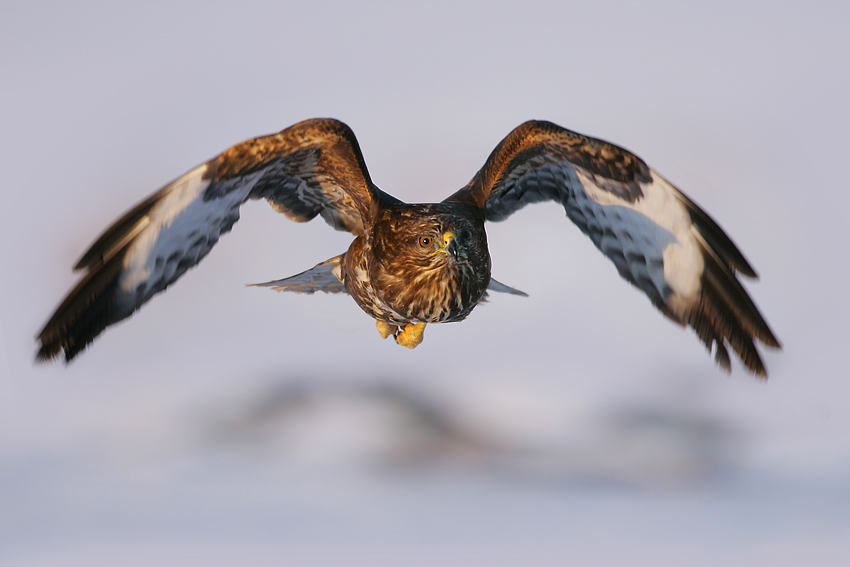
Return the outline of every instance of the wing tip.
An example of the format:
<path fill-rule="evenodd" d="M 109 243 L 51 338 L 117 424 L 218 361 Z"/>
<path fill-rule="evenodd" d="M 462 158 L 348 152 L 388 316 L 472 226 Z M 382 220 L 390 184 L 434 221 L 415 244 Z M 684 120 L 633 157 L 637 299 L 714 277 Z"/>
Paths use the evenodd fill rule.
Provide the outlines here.
<path fill-rule="evenodd" d="M 714 352 L 716 362 L 726 373 L 731 373 L 731 361 L 727 347 L 731 348 L 737 355 L 743 366 L 758 379 L 767 380 L 768 372 L 757 347 L 758 341 L 770 348 L 781 348 L 780 344 L 738 281 L 731 275 L 737 285 L 730 288 L 729 279 L 717 278 L 713 271 L 718 268 L 709 262 L 703 275 L 702 289 L 699 294 L 699 298 L 693 301 L 685 308 L 683 320 L 693 329 L 709 350 Z"/>
<path fill-rule="evenodd" d="M 715 323 L 702 320 L 710 327 L 700 327 L 699 324 L 689 323 L 694 329 L 697 335 L 705 344 L 709 352 L 714 354 L 715 362 L 722 371 L 728 375 L 732 374 L 732 364 L 729 347 L 737 354 L 743 367 L 757 379 L 761 381 L 768 380 L 768 371 L 755 344 L 754 338 L 739 340 L 733 339 L 729 335 L 734 336 L 734 333 L 727 333 L 716 328 Z M 698 320 L 698 317 L 694 317 L 690 320 Z"/>
<path fill-rule="evenodd" d="M 738 273 L 752 279 L 759 280 L 759 275 L 737 246 L 715 220 L 691 199 L 656 171 L 652 169 L 652 175 L 660 180 L 674 190 L 679 200 L 683 203 L 694 226 L 700 237 L 704 242 L 732 272 Z"/>
<path fill-rule="evenodd" d="M 127 310 L 116 298 L 117 283 L 121 268 L 122 255 L 118 254 L 109 259 L 106 263 L 98 263 L 79 281 L 55 311 L 36 338 L 41 345 L 36 356 L 36 362 L 46 362 L 56 358 L 64 352 L 64 360 L 66 364 L 81 352 L 104 330 L 110 325 L 130 315 L 135 308 Z"/>
<path fill-rule="evenodd" d="M 62 327 L 53 327 L 47 326 L 36 339 L 40 345 L 33 361 L 37 364 L 44 364 L 56 361 L 61 357 L 63 363 L 67 365 L 69 363 L 90 344 L 94 337 L 80 345 L 74 340 L 74 336 Z"/>
<path fill-rule="evenodd" d="M 37 353 L 36 353 L 34 362 L 37 364 L 42 364 L 50 362 L 56 359 L 61 351 L 62 350 L 61 345 L 56 344 L 42 343 Z"/>

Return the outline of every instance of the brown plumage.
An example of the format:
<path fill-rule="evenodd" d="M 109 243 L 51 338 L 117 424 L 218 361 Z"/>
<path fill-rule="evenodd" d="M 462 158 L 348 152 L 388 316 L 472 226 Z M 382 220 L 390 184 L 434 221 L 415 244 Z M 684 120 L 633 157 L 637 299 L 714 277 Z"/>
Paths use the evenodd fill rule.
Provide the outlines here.
<path fill-rule="evenodd" d="M 464 319 L 484 294 L 490 282 L 490 260 L 483 223 L 483 215 L 475 208 L 456 204 L 411 205 L 396 204 L 382 208 L 376 216 L 371 237 L 360 236 L 345 255 L 342 264 L 343 283 L 361 308 L 377 320 L 392 324 L 453 322 Z"/>
<path fill-rule="evenodd" d="M 643 291 L 663 314 L 680 324 L 692 326 L 723 368 L 730 369 L 729 345 L 753 374 L 767 376 L 755 342 L 778 348 L 778 342 L 735 274 L 755 277 L 754 270 L 718 225 L 703 211 L 631 152 L 605 142 L 578 134 L 548 122 L 530 121 L 516 128 L 495 149 L 471 182 L 439 204 L 406 204 L 377 188 L 372 182 L 354 133 L 344 124 L 331 118 L 303 121 L 279 133 L 242 142 L 171 183 L 127 213 L 97 240 L 75 268 L 89 270 L 40 332 L 39 360 L 52 358 L 63 351 L 68 362 L 108 326 L 126 317 L 200 261 L 239 217 L 239 208 L 246 200 L 262 198 L 290 218 L 303 223 L 320 215 L 336 229 L 349 231 L 355 238 L 347 251 L 296 276 L 263 284 L 281 290 L 347 292 L 377 323 L 382 336 L 394 335 L 399 343 L 412 348 L 421 343 L 424 324 L 463 320 L 490 290 L 522 294 L 492 279 L 484 222 L 503 220 L 528 203 L 549 200 L 562 204 L 567 215 L 615 265 L 621 276 Z"/>

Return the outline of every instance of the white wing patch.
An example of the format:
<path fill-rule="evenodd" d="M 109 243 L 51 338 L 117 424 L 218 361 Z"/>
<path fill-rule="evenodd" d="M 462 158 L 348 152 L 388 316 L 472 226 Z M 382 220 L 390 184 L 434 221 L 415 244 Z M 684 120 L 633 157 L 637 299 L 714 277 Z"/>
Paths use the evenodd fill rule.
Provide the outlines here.
<path fill-rule="evenodd" d="M 652 182 L 641 184 L 643 197 L 631 203 L 599 187 L 579 170 L 575 172 L 580 188 L 576 184 L 575 204 L 589 224 L 594 221 L 599 225 L 590 232 L 596 244 L 617 266 L 622 275 L 633 281 L 642 289 L 659 300 L 667 301 L 673 295 L 686 302 L 695 298 L 700 291 L 704 262 L 691 219 L 678 191 L 652 170 Z"/>
<path fill-rule="evenodd" d="M 163 190 L 163 195 L 140 222 L 142 228 L 138 231 L 124 259 L 123 270 L 119 280 L 120 289 L 132 300 L 137 301 L 168 284 L 205 256 L 217 241 L 222 232 L 227 230 L 239 217 L 239 207 L 249 194 L 260 173 L 251 176 L 236 190 L 209 200 L 204 200 L 204 193 L 211 181 L 203 177 L 209 167 L 205 164 L 183 175 Z"/>
<path fill-rule="evenodd" d="M 681 193 L 653 170 L 651 169 L 652 183 L 642 185 L 646 197 L 637 203 L 637 210 L 644 210 L 648 217 L 671 232 L 677 239 L 664 250 L 664 278 L 676 294 L 684 298 L 693 299 L 699 294 L 702 286 L 702 275 L 705 267 L 702 250 L 698 238 L 698 232 L 682 199 Z"/>

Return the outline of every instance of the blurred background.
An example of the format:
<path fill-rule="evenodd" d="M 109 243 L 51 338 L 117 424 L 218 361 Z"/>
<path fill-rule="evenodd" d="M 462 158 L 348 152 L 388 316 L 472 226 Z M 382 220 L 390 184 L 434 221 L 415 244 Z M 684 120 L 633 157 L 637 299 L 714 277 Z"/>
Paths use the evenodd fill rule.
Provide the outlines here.
<path fill-rule="evenodd" d="M 612 565 L 840 565 L 850 554 L 850 386 L 845 358 L 848 316 L 846 236 L 850 4 L 839 2 L 305 2 L 232 3 L 3 2 L 0 6 L 0 149 L 3 177 L 0 320 L 0 565 L 383 565 Z M 771 376 L 759 383 L 736 365 L 730 378 L 717 369 L 697 338 L 661 317 L 554 205 L 534 205 L 489 229 L 494 278 L 530 293 L 528 298 L 497 294 L 462 324 L 429 326 L 424 344 L 413 352 L 379 339 L 372 320 L 345 296 L 279 294 L 242 285 L 292 275 L 346 250 L 351 238 L 317 221 L 297 226 L 258 201 L 243 206 L 242 219 L 202 264 L 125 323 L 106 331 L 74 364 L 33 365 L 35 335 L 75 280 L 71 265 L 109 223 L 149 193 L 235 143 L 318 115 L 339 118 L 355 129 L 374 182 L 403 201 L 438 201 L 468 182 L 501 138 L 526 119 L 543 119 L 630 148 L 699 203 L 728 231 L 762 276 L 746 285 L 786 348 L 781 352 L 762 350 Z"/>

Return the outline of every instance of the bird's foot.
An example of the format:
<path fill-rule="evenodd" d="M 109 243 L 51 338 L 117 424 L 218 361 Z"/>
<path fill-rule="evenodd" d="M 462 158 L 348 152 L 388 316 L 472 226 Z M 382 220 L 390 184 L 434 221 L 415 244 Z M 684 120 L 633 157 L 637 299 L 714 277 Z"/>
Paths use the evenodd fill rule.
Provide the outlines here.
<path fill-rule="evenodd" d="M 419 345 L 422 342 L 424 330 L 426 323 L 409 323 L 405 325 L 404 329 L 395 335 L 396 342 L 400 345 L 412 349 Z"/>
<path fill-rule="evenodd" d="M 378 320 L 376 324 L 378 331 L 382 338 L 385 339 L 391 335 L 395 334 L 398 329 L 398 325 L 392 325 L 388 323 Z"/>

